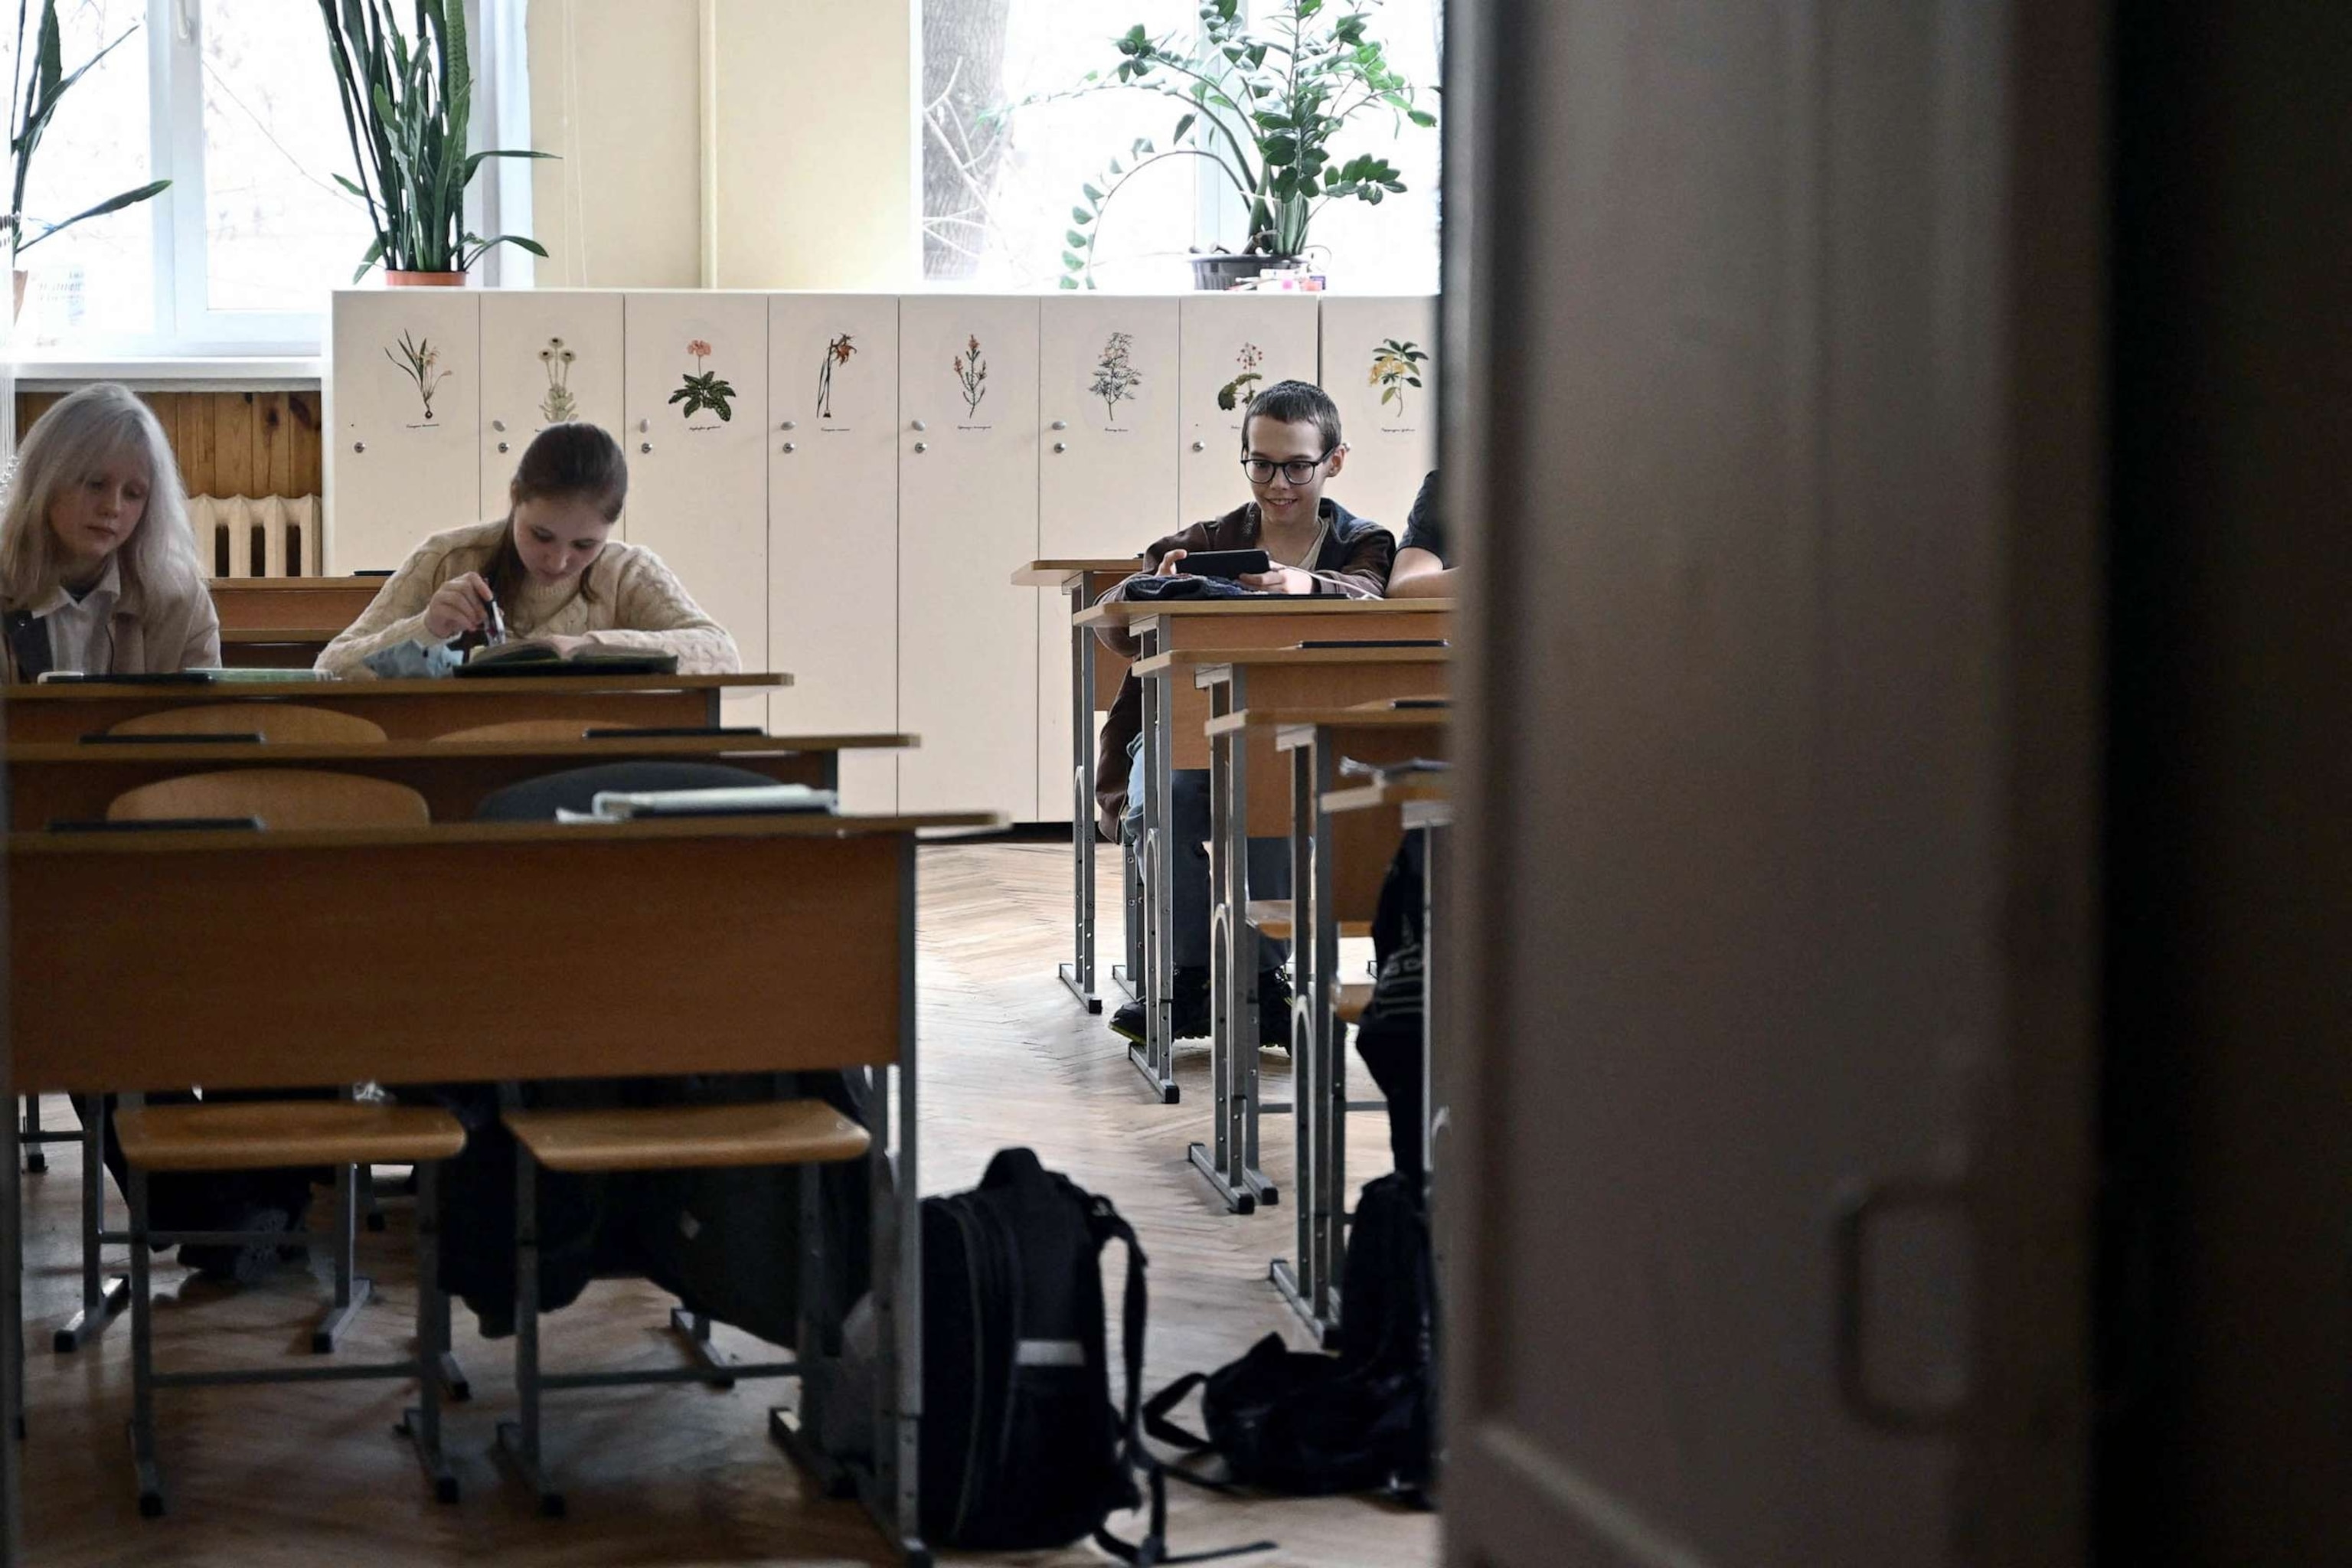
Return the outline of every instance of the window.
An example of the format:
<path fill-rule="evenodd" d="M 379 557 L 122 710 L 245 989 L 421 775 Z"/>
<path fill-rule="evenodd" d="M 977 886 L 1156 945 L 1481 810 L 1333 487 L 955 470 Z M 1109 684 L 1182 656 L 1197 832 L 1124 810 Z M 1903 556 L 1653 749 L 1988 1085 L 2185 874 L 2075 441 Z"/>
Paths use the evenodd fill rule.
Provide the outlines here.
<path fill-rule="evenodd" d="M 154 200 L 90 221 L 39 244 L 24 260 L 31 275 L 17 341 L 37 352 L 135 354 L 317 353 L 323 337 L 330 290 L 347 286 L 373 237 L 363 204 L 334 182 L 354 161 L 318 6 L 310 0 L 58 0 L 64 63 L 68 70 L 127 31 L 131 35 L 70 90 L 37 151 L 26 202 L 29 216 L 51 219 L 157 177 L 173 184 Z M 514 32 L 509 0 L 468 0 L 478 128 L 490 132 L 499 39 Z M 14 26 L 0 35 L 0 53 L 14 66 Z M 467 194 L 476 202 L 493 180 L 486 174 Z M 39 9 L 32 0 L 27 48 Z"/>
<path fill-rule="evenodd" d="M 1199 0 L 922 0 L 924 272 L 929 280 L 1012 291 L 1057 288 L 1074 208 L 1087 183 L 1101 188 L 1107 164 L 1146 138 L 1163 150 L 1183 108 L 1169 98 L 1137 89 L 1056 99 L 1094 69 L 1108 74 L 1120 58 L 1112 39 L 1138 23 L 1152 37 L 1198 37 Z M 1407 191 L 1375 206 L 1336 201 L 1317 218 L 1312 243 L 1326 249 L 1334 286 L 1353 292 L 1430 292 L 1437 288 L 1438 135 L 1368 115 L 1334 149 L 1339 158 L 1378 150 L 1400 168 Z M 1188 251 L 1239 245 L 1246 214 L 1238 197 L 1204 160 L 1180 156 L 1151 165 L 1103 208 L 1093 277 L 1100 289 L 1158 291 L 1189 289 Z M 1442 0 L 1390 0 L 1373 13 L 1373 31 L 1427 109 L 1435 110 Z"/>

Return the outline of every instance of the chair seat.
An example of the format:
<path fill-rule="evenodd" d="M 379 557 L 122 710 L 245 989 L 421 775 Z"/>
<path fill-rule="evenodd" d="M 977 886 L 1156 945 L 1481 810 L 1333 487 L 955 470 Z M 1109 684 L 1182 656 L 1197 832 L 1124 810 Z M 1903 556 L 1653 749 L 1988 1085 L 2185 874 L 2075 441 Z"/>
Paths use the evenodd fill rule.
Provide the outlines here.
<path fill-rule="evenodd" d="M 1335 1009 L 1336 1016 L 1339 1022 L 1353 1025 L 1360 1020 L 1373 995 L 1373 983 L 1348 983 L 1339 986 Z"/>
<path fill-rule="evenodd" d="M 1245 912 L 1248 924 L 1268 939 L 1279 941 L 1288 940 L 1293 936 L 1291 905 L 1289 900 L 1252 900 L 1247 905 Z M 1370 933 L 1370 921 L 1339 921 L 1339 933 L 1343 938 L 1368 937 Z"/>
<path fill-rule="evenodd" d="M 383 1163 L 407 1164 L 452 1159 L 466 1146 L 465 1129 L 451 1114 L 436 1107 L 382 1105 L 333 1100 L 292 1100 L 135 1107 L 120 1110 L 115 1122 L 118 1142 L 131 1165 L 152 1171 L 217 1171 L 268 1169 L 289 1166 Z"/>
<path fill-rule="evenodd" d="M 849 1160 L 866 1154 L 871 1140 L 867 1130 L 820 1100 L 751 1103 L 579 1110 L 509 1110 L 501 1120 L 541 1164 L 553 1170 L 575 1173 L 815 1163 Z"/>

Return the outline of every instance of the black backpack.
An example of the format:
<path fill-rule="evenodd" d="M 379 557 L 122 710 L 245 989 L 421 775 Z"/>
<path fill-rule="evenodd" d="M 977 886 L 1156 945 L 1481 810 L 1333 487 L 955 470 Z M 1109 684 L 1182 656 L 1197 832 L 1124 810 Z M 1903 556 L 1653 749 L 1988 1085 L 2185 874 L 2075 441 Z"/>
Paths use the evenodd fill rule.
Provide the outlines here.
<path fill-rule="evenodd" d="M 1133 1232 L 1108 1201 L 1043 1168 L 1033 1151 L 1015 1147 L 997 1152 L 975 1190 L 922 1201 L 923 1415 L 919 1449 L 920 1516 L 924 1535 L 932 1543 L 978 1551 L 1058 1548 L 1090 1534 L 1100 1547 L 1125 1562 L 1144 1565 L 1195 1561 L 1166 1554 L 1164 1482 L 1140 1441 L 1139 1398 L 1146 1313 L 1145 1258 Z M 1122 1334 L 1127 1388 L 1124 1413 L 1112 1405 L 1108 1390 L 1100 1253 L 1115 1238 L 1128 1252 Z M 1149 1482 L 1151 1508 L 1148 1535 L 1131 1545 L 1103 1531 L 1108 1514 L 1139 1505 L 1139 1475 Z"/>
<path fill-rule="evenodd" d="M 1366 1184 L 1359 1203 L 1344 1264 L 1340 1352 L 1291 1352 L 1278 1334 L 1268 1334 L 1238 1361 L 1211 1373 L 1190 1373 L 1156 1394 L 1144 1412 L 1150 1436 L 1183 1449 L 1223 1457 L 1233 1482 L 1297 1495 L 1385 1490 L 1418 1500 L 1431 1473 L 1435 1310 L 1429 1237 L 1418 1183 L 1393 1173 Z M 1167 1415 L 1196 1386 L 1202 1387 L 1203 1438 L 1171 1424 Z M 1211 1486 L 1195 1474 L 1170 1472 Z"/>

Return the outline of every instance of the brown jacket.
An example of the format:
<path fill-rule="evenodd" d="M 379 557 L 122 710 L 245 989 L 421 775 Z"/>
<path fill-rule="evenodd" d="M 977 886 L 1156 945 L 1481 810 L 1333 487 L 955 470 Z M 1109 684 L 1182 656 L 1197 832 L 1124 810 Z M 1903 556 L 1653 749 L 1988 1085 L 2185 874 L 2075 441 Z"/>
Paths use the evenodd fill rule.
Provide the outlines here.
<path fill-rule="evenodd" d="M 217 667 L 220 663 L 220 622 L 207 584 L 193 573 L 183 582 L 146 585 L 126 572 L 109 625 L 113 651 L 110 668 L 103 673 L 126 674 L 172 673 L 190 668 Z M 14 683 L 22 679 L 8 638 L 0 637 L 0 659 L 5 659 L 7 681 Z"/>
<path fill-rule="evenodd" d="M 1317 595 L 1370 599 L 1382 597 L 1396 548 L 1394 537 L 1381 525 L 1356 516 L 1328 498 L 1320 505 L 1328 528 L 1309 574 L 1317 579 Z M 1140 683 L 1131 669 L 1123 679 L 1101 734 L 1097 763 L 1096 796 L 1098 829 L 1106 838 L 1116 842 L 1129 797 L 1129 749 L 1140 729 Z M 1105 593 L 1098 603 L 1126 598 L 1128 584 L 1154 574 L 1161 558 L 1172 549 L 1192 552 L 1259 548 L 1262 519 L 1255 502 L 1216 519 L 1193 525 L 1152 543 L 1145 552 L 1146 568 Z M 1139 650 L 1124 624 L 1097 626 L 1097 639 L 1112 652 L 1131 661 Z"/>

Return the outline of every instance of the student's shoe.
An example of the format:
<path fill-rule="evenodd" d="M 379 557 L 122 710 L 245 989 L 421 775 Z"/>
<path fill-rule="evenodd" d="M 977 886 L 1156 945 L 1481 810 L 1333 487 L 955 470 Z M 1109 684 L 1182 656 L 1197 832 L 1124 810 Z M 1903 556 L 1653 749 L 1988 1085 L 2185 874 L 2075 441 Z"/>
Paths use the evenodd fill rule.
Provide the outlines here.
<path fill-rule="evenodd" d="M 1279 1047 L 1286 1053 L 1291 1049 L 1291 1011 L 1294 995 L 1284 973 L 1279 970 L 1265 970 L 1256 976 L 1260 1048 Z"/>
<path fill-rule="evenodd" d="M 1210 1034 L 1209 996 L 1210 971 L 1205 967 L 1184 966 L 1174 971 L 1171 1015 L 1171 1035 L 1176 1039 L 1202 1038 Z M 1139 1045 L 1145 1040 L 1145 1003 L 1134 999 L 1115 1011 L 1109 1023 L 1113 1033 Z"/>
<path fill-rule="evenodd" d="M 275 1242 L 258 1240 L 244 1244 L 184 1245 L 179 1249 L 178 1259 L 203 1278 L 248 1287 L 258 1285 L 275 1272 L 286 1249 Z M 283 1233 L 291 1228 L 291 1216 L 284 1208 L 255 1207 L 241 1211 L 226 1229 L 268 1234 Z"/>

